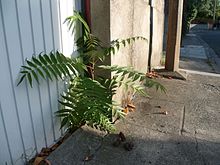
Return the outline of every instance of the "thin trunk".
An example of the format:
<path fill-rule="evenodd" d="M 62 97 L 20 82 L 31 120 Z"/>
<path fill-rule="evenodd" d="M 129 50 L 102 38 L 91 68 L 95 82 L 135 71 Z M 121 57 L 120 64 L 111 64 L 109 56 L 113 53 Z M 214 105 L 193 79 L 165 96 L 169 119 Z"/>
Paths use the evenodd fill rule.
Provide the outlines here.
<path fill-rule="evenodd" d="M 87 67 L 88 73 L 90 78 L 94 80 L 95 76 L 94 75 L 94 64 L 91 63 L 87 65 Z"/>

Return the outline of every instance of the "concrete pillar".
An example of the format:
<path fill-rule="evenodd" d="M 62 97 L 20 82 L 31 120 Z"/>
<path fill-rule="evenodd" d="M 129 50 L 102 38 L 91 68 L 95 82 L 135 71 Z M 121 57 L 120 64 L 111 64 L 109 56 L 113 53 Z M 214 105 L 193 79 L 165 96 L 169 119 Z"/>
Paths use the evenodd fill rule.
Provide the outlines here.
<path fill-rule="evenodd" d="M 149 21 L 150 17 L 149 8 L 149 4 L 148 0 L 91 0 L 91 21 L 92 33 L 99 38 L 104 42 L 107 47 L 111 40 L 120 39 L 124 39 L 135 36 L 143 36 L 149 40 Z M 131 45 L 127 45 L 126 48 L 122 47 L 120 49 L 116 54 L 111 56 L 106 60 L 106 64 L 111 65 L 129 66 L 133 66 L 137 70 L 146 74 L 147 70 L 148 53 L 149 47 L 149 43 L 145 41 L 138 41 Z M 125 99 L 126 100 L 130 95 L 121 88 L 117 91 L 117 95 L 114 96 L 114 100 L 122 101 L 122 106 Z M 105 72 L 100 75 L 107 77 L 114 76 L 110 74 Z"/>
<path fill-rule="evenodd" d="M 95 0 L 91 0 L 91 21 L 92 33 L 104 42 L 107 47 L 111 40 L 120 39 L 124 39 L 135 36 L 143 36 L 149 40 L 149 21 L 150 17 L 148 1 L 140 0 Z M 136 69 L 145 73 L 147 70 L 148 53 L 149 43 L 144 41 L 138 41 L 131 45 L 125 48 L 121 47 L 120 51 L 118 51 L 116 55 L 112 56 L 108 60 L 107 64 L 110 65 L 133 66 Z"/>
<path fill-rule="evenodd" d="M 152 47 L 151 62 L 151 66 L 152 68 L 156 67 L 160 65 L 161 58 L 163 53 L 163 45 L 164 27 L 164 15 L 165 17 L 164 10 L 165 4 L 164 0 L 151 0 L 152 2 L 152 6 L 153 10 L 152 14 L 153 20 L 152 25 L 153 23 L 152 38 Z"/>
<path fill-rule="evenodd" d="M 110 1 L 108 0 L 90 0 L 91 10 L 90 8 L 91 16 L 91 28 L 92 34 L 93 34 L 101 40 L 104 46 L 108 47 L 109 46 L 111 41 L 110 30 Z M 108 71 L 103 72 L 103 71 L 96 68 L 96 73 L 104 77 L 109 78 L 111 77 L 111 73 L 112 72 Z M 107 57 L 104 63 L 107 65 L 111 65 L 111 56 Z"/>
<path fill-rule="evenodd" d="M 165 69 L 169 71 L 178 71 L 179 67 L 180 48 L 181 40 L 182 23 L 183 7 L 183 1 L 185 0 L 169 0 L 169 9 L 168 28 L 167 41 L 166 56 Z"/>
<path fill-rule="evenodd" d="M 110 43 L 110 1 L 108 0 L 92 0 L 90 1 L 91 5 L 91 25 L 92 33 L 100 39 L 105 45 L 103 46 L 108 46 Z"/>

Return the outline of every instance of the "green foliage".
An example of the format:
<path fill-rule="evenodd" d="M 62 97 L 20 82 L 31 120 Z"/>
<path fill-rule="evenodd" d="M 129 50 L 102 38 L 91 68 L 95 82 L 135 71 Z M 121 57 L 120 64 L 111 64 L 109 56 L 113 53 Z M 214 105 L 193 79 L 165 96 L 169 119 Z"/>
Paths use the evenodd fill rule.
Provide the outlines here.
<path fill-rule="evenodd" d="M 84 59 L 84 61 L 86 64 L 90 63 L 94 64 L 98 62 L 99 60 L 102 61 L 108 56 L 110 55 L 114 55 L 122 46 L 125 47 L 128 45 L 130 45 L 134 42 L 138 40 L 148 41 L 147 40 L 147 39 L 143 37 L 139 36 L 125 39 L 120 39 L 114 40 L 111 42 L 109 47 L 104 47 L 102 43 L 97 37 L 92 34 L 91 33 L 89 27 L 85 21 L 82 17 L 78 12 L 74 12 L 74 15 L 69 17 L 64 21 L 67 22 L 67 23 L 69 30 L 73 32 L 75 27 L 75 23 L 78 22 L 82 24 L 82 30 L 83 28 L 84 35 L 78 38 L 77 42 L 78 52 L 80 52 L 80 56 Z"/>
<path fill-rule="evenodd" d="M 148 41 L 147 40 L 147 39 L 143 37 L 139 36 L 134 37 L 125 39 L 121 39 L 113 40 L 110 45 L 111 46 L 106 49 L 106 54 L 108 55 L 113 54 L 111 55 L 115 55 L 115 54 L 121 47 L 121 46 L 125 47 L 129 45 L 138 40 Z"/>
<path fill-rule="evenodd" d="M 185 4 L 184 6 L 183 21 L 183 32 L 184 34 L 188 32 L 190 27 L 191 22 L 195 19 L 198 13 L 197 1 L 189 0 L 183 3 Z"/>
<path fill-rule="evenodd" d="M 183 32 L 187 32 L 189 29 L 191 22 L 196 19 L 200 20 L 206 20 L 207 22 L 213 19 L 214 9 L 215 0 L 187 0 L 186 2 L 184 15 L 183 24 Z M 220 4 L 219 0 L 215 1 L 217 2 L 216 18 L 218 18 L 220 16 L 219 14 L 220 8 Z"/>
<path fill-rule="evenodd" d="M 200 0 L 196 5 L 196 7 L 198 11 L 197 18 L 211 18 L 211 19 L 213 18 L 214 10 L 215 1 L 217 2 L 216 4 L 217 10 L 218 10 L 220 6 L 219 5 L 219 0 Z"/>
<path fill-rule="evenodd" d="M 212 19 L 214 13 L 214 9 L 215 1 L 216 1 L 216 6 L 217 10 L 216 15 L 217 17 L 220 16 L 219 14 L 218 16 L 218 10 L 220 10 L 220 2 L 219 0 L 188 0 L 187 3 L 187 13 L 189 18 L 187 19 L 190 21 L 194 20 L 195 18 Z"/>
<path fill-rule="evenodd" d="M 87 36 L 91 34 L 90 29 L 88 25 L 84 19 L 80 14 L 79 12 L 74 11 L 74 15 L 70 16 L 65 19 L 64 23 L 67 23 L 67 25 L 70 31 L 71 30 L 73 35 L 74 31 L 74 28 L 75 22 L 79 22 L 82 23 L 85 37 L 89 37 Z"/>
<path fill-rule="evenodd" d="M 115 130 L 112 119 L 112 117 L 120 118 L 124 118 L 123 108 L 115 101 L 111 99 L 116 93 L 118 88 L 123 86 L 126 90 L 131 89 L 136 92 L 145 96 L 148 96 L 145 91 L 145 87 L 155 87 L 155 88 L 165 92 L 165 88 L 159 83 L 146 77 L 145 74 L 136 71 L 131 67 L 109 66 L 102 65 L 97 67 L 103 70 L 110 70 L 114 75 L 111 79 L 99 77 L 95 78 L 95 65 L 99 65 L 107 56 L 114 55 L 121 47 L 125 47 L 138 40 L 147 41 L 144 37 L 139 36 L 126 39 L 118 39 L 111 42 L 109 47 L 104 47 L 101 41 L 92 34 L 86 22 L 78 12 L 74 12 L 74 15 L 69 17 L 65 20 L 68 26 L 70 31 L 74 32 L 74 26 L 76 22 L 80 22 L 82 24 L 83 34 L 77 41 L 78 51 L 81 54 L 76 58 L 69 58 L 58 52 L 47 54 L 40 54 L 30 60 L 26 60 L 26 65 L 22 67 L 20 74 L 21 76 L 18 85 L 25 79 L 29 82 L 31 87 L 34 78 L 39 84 L 40 78 L 45 79 L 49 78 L 50 80 L 59 79 L 63 80 L 67 76 L 69 81 L 69 86 L 62 96 L 61 94 L 62 99 L 59 102 L 61 106 L 60 110 L 56 112 L 56 115 L 62 119 L 61 124 L 61 128 L 64 127 L 71 130 L 80 126 L 86 124 L 92 127 L 110 132 Z"/>
<path fill-rule="evenodd" d="M 58 116 L 63 117 L 63 121 L 61 127 L 67 124 L 67 127 L 74 127 L 86 124 L 99 129 L 104 130 L 113 131 L 114 129 L 111 120 L 113 105 L 111 100 L 112 98 L 111 93 L 102 85 L 97 81 L 90 78 L 81 78 L 77 77 L 71 81 L 70 85 L 67 92 L 62 96 L 63 100 L 59 102 L 64 106 L 64 108 L 56 112 Z"/>
<path fill-rule="evenodd" d="M 164 92 L 166 91 L 164 87 L 159 83 L 149 78 L 143 73 L 137 71 L 132 68 L 134 67 L 123 67 L 115 65 L 113 66 L 106 66 L 103 65 L 98 67 L 105 69 L 106 70 L 110 70 L 114 73 L 114 77 L 112 78 L 118 86 L 117 87 L 123 86 L 126 88 L 124 89 L 132 88 L 135 93 L 137 92 L 138 93 L 144 96 L 148 96 L 145 90 L 144 86 L 149 88 L 154 87 L 158 90 L 158 89 Z"/>
<path fill-rule="evenodd" d="M 47 55 L 48 54 L 42 54 L 42 53 L 35 57 L 33 56 L 30 60 L 26 60 L 26 65 L 22 66 L 22 68 L 20 72 L 21 77 L 18 83 L 18 85 L 26 78 L 28 81 L 31 87 L 32 87 L 32 81 L 35 79 L 39 84 L 39 79 L 40 77 L 44 79 L 49 78 L 50 80 L 57 79 L 63 79 L 63 77 L 67 77 L 71 78 L 75 76 L 77 77 L 81 73 L 86 69 L 85 65 L 84 65 L 80 59 L 81 58 L 76 58 L 72 59 L 65 56 L 57 51 L 56 53 L 51 52 Z"/>
<path fill-rule="evenodd" d="M 195 18 L 198 14 L 199 17 L 199 15 L 203 17 L 208 18 L 209 16 L 213 16 L 214 0 L 188 0 L 187 3 L 187 10 L 189 15 L 193 15 L 192 14 L 191 12 L 196 13 Z"/>

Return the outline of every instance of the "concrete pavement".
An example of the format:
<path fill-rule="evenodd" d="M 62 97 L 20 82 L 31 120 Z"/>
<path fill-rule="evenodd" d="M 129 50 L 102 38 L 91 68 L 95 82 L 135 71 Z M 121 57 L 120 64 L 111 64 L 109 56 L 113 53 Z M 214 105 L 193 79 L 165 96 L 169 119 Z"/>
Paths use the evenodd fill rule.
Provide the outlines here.
<path fill-rule="evenodd" d="M 198 35 L 213 49 L 218 56 L 219 58 L 220 56 L 220 30 L 208 30 L 210 31 L 202 32 L 197 32 L 197 36 Z"/>
<path fill-rule="evenodd" d="M 216 165 L 220 164 L 220 105 L 220 78 L 213 76 L 193 74 L 187 73 L 187 81 L 168 79 L 162 79 L 158 80 L 167 88 L 167 94 L 159 93 L 152 89 L 148 90 L 151 98 L 136 97 L 135 100 L 137 108 L 135 112 L 129 114 L 125 120 L 116 124 L 117 129 L 117 133 L 107 135 L 89 128 L 83 127 L 76 132 L 63 144 L 54 152 L 48 158 L 53 165 L 79 165 L 83 164 L 94 165 L 145 165 L 149 164 L 158 165 Z M 121 131 L 126 135 L 126 141 L 134 144 L 133 150 L 127 151 L 123 148 L 123 144 L 116 148 L 112 144 L 115 140 L 117 136 L 116 134 Z M 166 115 L 159 113 L 165 111 L 169 114 Z"/>
<path fill-rule="evenodd" d="M 204 41 L 201 38 L 198 34 L 194 33 L 191 32 L 184 37 L 182 44 L 180 55 L 180 68 L 183 69 L 199 71 L 213 73 L 220 73 L 220 59 L 215 53 L 211 47 Z"/>
<path fill-rule="evenodd" d="M 192 28 L 190 32 L 183 38 L 180 56 L 180 68 L 183 69 L 198 71 L 213 73 L 220 73 L 220 52 L 219 48 L 220 36 L 220 31 L 204 30 L 200 30 Z"/>

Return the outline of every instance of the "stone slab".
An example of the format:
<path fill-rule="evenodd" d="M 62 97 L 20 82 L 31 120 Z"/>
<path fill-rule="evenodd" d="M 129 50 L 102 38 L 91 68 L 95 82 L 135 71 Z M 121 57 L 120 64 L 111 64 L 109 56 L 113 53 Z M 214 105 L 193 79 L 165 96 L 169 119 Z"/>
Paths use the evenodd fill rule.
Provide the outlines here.
<path fill-rule="evenodd" d="M 214 73 L 216 72 L 214 68 L 214 66 L 210 61 L 206 59 L 207 60 L 195 58 L 188 58 L 182 57 L 180 60 L 179 66 L 181 70 L 182 69 L 183 69 L 195 71 L 205 72 Z"/>
<path fill-rule="evenodd" d="M 199 45 L 187 45 L 183 47 L 182 47 L 180 51 L 180 56 L 183 57 L 192 58 L 203 59 L 207 59 L 206 52 L 205 53 L 205 48 L 203 46 Z"/>

